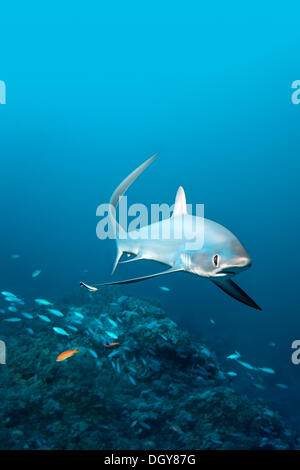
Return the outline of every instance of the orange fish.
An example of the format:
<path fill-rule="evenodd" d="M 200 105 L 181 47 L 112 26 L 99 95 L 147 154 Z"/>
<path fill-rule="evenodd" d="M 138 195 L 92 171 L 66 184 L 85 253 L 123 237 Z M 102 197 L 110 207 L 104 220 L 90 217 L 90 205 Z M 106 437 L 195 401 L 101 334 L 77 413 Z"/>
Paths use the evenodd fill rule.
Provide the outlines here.
<path fill-rule="evenodd" d="M 67 359 L 77 353 L 79 353 L 78 348 L 78 347 L 74 350 L 68 350 L 62 353 L 57 357 L 56 361 L 59 362 L 63 361 Z"/>
<path fill-rule="evenodd" d="M 106 349 L 107 348 L 116 348 L 116 347 L 120 346 L 120 343 L 116 342 L 113 342 L 115 343 L 105 344 Z"/>

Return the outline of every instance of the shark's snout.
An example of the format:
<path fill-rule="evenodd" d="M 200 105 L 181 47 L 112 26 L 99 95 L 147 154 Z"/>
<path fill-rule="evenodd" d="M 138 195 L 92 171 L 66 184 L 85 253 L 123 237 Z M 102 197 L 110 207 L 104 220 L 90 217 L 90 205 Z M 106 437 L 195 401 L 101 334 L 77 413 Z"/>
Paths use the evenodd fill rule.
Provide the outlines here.
<path fill-rule="evenodd" d="M 238 258 L 237 266 L 242 269 L 246 269 L 250 268 L 252 263 L 250 258 L 248 257 Z"/>
<path fill-rule="evenodd" d="M 218 272 L 217 275 L 222 275 L 220 276 L 229 275 L 233 275 L 238 273 L 251 267 L 251 259 L 248 257 L 239 257 L 241 258 L 236 258 L 231 264 L 221 268 Z"/>

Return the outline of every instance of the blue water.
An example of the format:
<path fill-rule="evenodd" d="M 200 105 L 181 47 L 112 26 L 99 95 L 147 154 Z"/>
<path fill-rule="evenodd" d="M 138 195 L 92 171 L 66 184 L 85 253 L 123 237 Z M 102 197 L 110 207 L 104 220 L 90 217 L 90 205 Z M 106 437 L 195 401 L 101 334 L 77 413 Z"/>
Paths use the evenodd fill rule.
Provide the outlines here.
<path fill-rule="evenodd" d="M 21 5 L 16 12 L 3 10 L 0 33 L 1 57 L 0 77 L 7 85 L 7 104 L 0 107 L 1 176 L 0 287 L 16 293 L 30 303 L 35 297 L 52 298 L 74 289 L 83 278 L 90 283 L 109 280 L 115 253 L 115 243 L 96 239 L 96 207 L 107 201 L 114 189 L 131 171 L 155 152 L 161 155 L 128 191 L 129 203 L 173 203 L 178 186 L 184 186 L 189 203 L 205 203 L 205 215 L 227 227 L 238 237 L 252 257 L 253 267 L 239 276 L 238 283 L 263 308 L 260 313 L 233 300 L 207 281 L 180 274 L 128 287 L 127 291 L 133 295 L 159 299 L 170 317 L 194 333 L 195 338 L 205 337 L 214 345 L 220 360 L 237 348 L 248 363 L 275 368 L 276 377 L 267 377 L 268 389 L 259 396 L 274 403 L 293 424 L 299 425 L 300 417 L 293 407 L 298 393 L 300 368 L 291 364 L 291 342 L 298 337 L 299 221 L 299 137 L 300 107 L 291 103 L 291 83 L 299 78 L 299 12 L 253 2 L 251 7 L 215 3 L 210 7 L 155 3 L 150 6 L 135 4 L 88 9 L 71 4 L 49 10 L 34 2 L 31 9 Z M 160 270 L 160 266 L 147 263 L 118 267 L 115 280 Z M 242 378 L 244 391 L 252 394 L 251 383 Z M 275 383 L 288 384 L 286 392 L 276 388 Z M 37 268 L 43 272 L 33 280 L 31 274 Z M 159 285 L 167 285 L 171 292 L 160 291 Z M 275 341 L 276 348 L 269 348 L 269 341 Z M 13 253 L 21 254 L 19 259 L 10 258 Z M 210 323 L 209 318 L 215 319 L 215 328 Z"/>

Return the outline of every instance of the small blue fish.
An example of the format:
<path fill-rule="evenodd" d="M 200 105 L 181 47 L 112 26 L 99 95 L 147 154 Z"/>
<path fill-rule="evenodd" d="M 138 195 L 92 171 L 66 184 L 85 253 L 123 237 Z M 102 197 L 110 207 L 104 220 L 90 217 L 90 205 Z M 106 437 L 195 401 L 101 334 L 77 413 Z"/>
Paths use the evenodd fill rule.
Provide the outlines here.
<path fill-rule="evenodd" d="M 96 359 L 98 358 L 98 354 L 92 349 L 88 349 L 88 350 L 90 354 L 90 355 Z"/>
<path fill-rule="evenodd" d="M 235 351 L 235 352 L 228 356 L 227 355 L 227 359 L 237 360 L 238 359 L 241 357 L 240 353 L 237 351 Z"/>
<path fill-rule="evenodd" d="M 107 331 L 105 333 L 110 337 L 113 339 L 118 339 L 118 337 L 115 333 Z"/>
<path fill-rule="evenodd" d="M 210 323 L 213 325 L 215 325 L 215 321 L 212 319 L 210 319 Z"/>
<path fill-rule="evenodd" d="M 128 378 L 133 385 L 136 385 L 136 382 L 131 375 L 128 375 Z"/>
<path fill-rule="evenodd" d="M 280 384 L 276 384 L 277 387 L 282 389 L 286 389 L 284 390 L 288 389 L 288 386 L 284 384 L 278 383 Z"/>
<path fill-rule="evenodd" d="M 27 319 L 33 319 L 34 318 L 33 315 L 30 314 L 25 312 L 20 313 Z"/>
<path fill-rule="evenodd" d="M 2 291 L 1 294 L 6 297 L 16 297 L 15 294 L 12 293 L 7 291 Z"/>
<path fill-rule="evenodd" d="M 19 259 L 20 257 L 20 255 L 18 254 L 12 254 L 11 257 L 13 259 Z"/>
<path fill-rule="evenodd" d="M 248 363 L 238 360 L 237 361 L 238 363 L 244 367 L 250 370 L 258 370 L 257 368 L 253 366 Z"/>
<path fill-rule="evenodd" d="M 25 329 L 29 334 L 34 335 L 34 330 L 30 328 L 25 328 Z"/>
<path fill-rule="evenodd" d="M 64 330 L 61 328 L 57 327 L 53 327 L 53 330 L 58 334 L 62 335 L 69 336 L 69 333 L 68 333 Z"/>
<path fill-rule="evenodd" d="M 273 369 L 269 368 L 268 368 L 262 367 L 264 368 L 258 368 L 258 370 L 262 371 L 269 374 L 275 374 L 275 371 Z"/>
<path fill-rule="evenodd" d="M 116 369 L 118 374 L 120 374 L 121 370 L 120 372 L 120 366 L 118 361 L 117 360 Z"/>
<path fill-rule="evenodd" d="M 77 328 L 71 325 L 70 325 L 66 327 L 72 330 L 77 332 L 79 330 Z"/>
<path fill-rule="evenodd" d="M 0 309 L 0 313 L 4 314 L 5 312 L 5 310 L 4 309 Z"/>
<path fill-rule="evenodd" d="M 87 331 L 91 336 L 95 337 L 95 333 L 94 332 L 89 326 L 87 329 Z"/>
<path fill-rule="evenodd" d="M 47 316 L 38 314 L 38 317 L 42 320 L 46 322 L 51 322 L 51 321 Z"/>
<path fill-rule="evenodd" d="M 80 314 L 82 313 L 77 312 L 73 312 L 75 316 L 76 316 L 81 319 L 84 319 L 84 315 Z"/>
<path fill-rule="evenodd" d="M 41 271 L 42 270 L 35 270 L 32 274 L 32 278 L 35 278 L 40 275 Z"/>
<path fill-rule="evenodd" d="M 6 298 L 5 296 L 5 301 L 13 303 L 21 303 L 22 301 L 16 297 L 15 296 L 11 297 L 13 296 L 7 296 Z"/>
<path fill-rule="evenodd" d="M 110 359 L 117 355 L 118 353 L 119 355 L 119 351 L 120 350 L 116 349 L 114 351 L 107 355 L 109 356 L 106 356 Z"/>
<path fill-rule="evenodd" d="M 231 377 L 234 377 L 238 375 L 238 374 L 232 371 L 228 372 L 227 371 L 227 375 Z"/>
<path fill-rule="evenodd" d="M 109 318 L 106 319 L 112 324 L 110 325 L 113 325 L 115 327 L 119 326 L 118 325 L 116 322 Z"/>
<path fill-rule="evenodd" d="M 128 366 L 127 366 L 130 371 L 135 374 L 137 372 L 136 369 L 132 368 L 134 367 Z"/>
<path fill-rule="evenodd" d="M 8 309 L 10 311 L 15 313 L 16 311 L 17 313 L 17 308 L 13 306 L 9 306 Z"/>
<path fill-rule="evenodd" d="M 38 305 L 43 306 L 47 306 L 52 305 L 54 304 L 48 301 L 49 300 L 41 299 L 35 299 L 35 301 Z"/>
<path fill-rule="evenodd" d="M 163 291 L 168 292 L 171 290 L 169 288 L 164 286 L 160 286 L 160 289 Z"/>
<path fill-rule="evenodd" d="M 162 334 L 159 334 L 160 337 L 166 341 L 168 341 L 168 337 L 167 339 L 166 335 Z"/>
<path fill-rule="evenodd" d="M 135 427 L 138 422 L 137 420 L 135 420 L 131 423 L 130 427 L 132 428 Z"/>
<path fill-rule="evenodd" d="M 12 318 L 14 317 L 10 318 L 4 319 L 4 321 L 9 322 L 19 322 L 22 320 L 19 318 Z"/>
<path fill-rule="evenodd" d="M 49 313 L 50 313 L 58 317 L 64 317 L 64 314 L 58 310 L 54 309 L 47 309 Z"/>
<path fill-rule="evenodd" d="M 148 424 L 142 421 L 139 422 L 139 423 L 141 427 L 143 427 L 145 429 L 150 430 L 151 428 Z"/>

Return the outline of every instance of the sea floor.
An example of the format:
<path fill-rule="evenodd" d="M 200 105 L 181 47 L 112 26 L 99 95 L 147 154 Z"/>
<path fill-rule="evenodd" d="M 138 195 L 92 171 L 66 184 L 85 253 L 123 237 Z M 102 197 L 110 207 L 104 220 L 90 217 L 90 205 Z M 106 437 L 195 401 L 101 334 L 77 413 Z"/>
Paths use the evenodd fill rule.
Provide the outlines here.
<path fill-rule="evenodd" d="M 221 368 L 208 345 L 193 341 L 188 333 L 179 327 L 166 315 L 157 302 L 125 296 L 118 288 L 108 288 L 97 294 L 82 290 L 58 300 L 51 308 L 60 311 L 64 316 L 55 316 L 43 305 L 26 311 L 32 319 L 16 314 L 22 321 L 2 324 L 1 338 L 5 341 L 7 349 L 7 364 L 0 366 L 0 449 L 260 449 L 293 449 L 299 447 L 297 436 L 283 421 L 277 412 L 260 401 L 254 401 L 237 394 L 231 386 L 232 380 Z M 61 352 L 77 348 L 81 351 L 63 362 L 55 362 Z M 65 334 L 55 332 L 52 328 L 60 328 Z M 46 316 L 50 321 L 43 320 L 39 315 Z"/>

